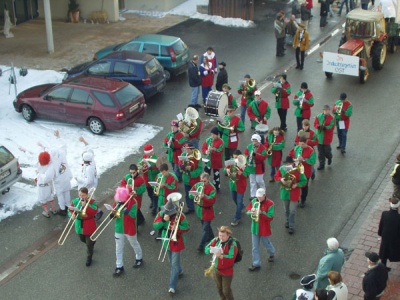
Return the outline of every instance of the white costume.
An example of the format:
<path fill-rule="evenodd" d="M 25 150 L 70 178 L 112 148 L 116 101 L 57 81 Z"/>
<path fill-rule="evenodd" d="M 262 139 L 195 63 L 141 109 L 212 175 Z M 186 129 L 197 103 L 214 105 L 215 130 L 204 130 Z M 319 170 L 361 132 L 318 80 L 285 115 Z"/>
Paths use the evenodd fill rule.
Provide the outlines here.
<path fill-rule="evenodd" d="M 60 143 L 60 145 L 56 148 L 51 151 L 52 162 L 55 172 L 54 185 L 60 209 L 65 211 L 66 206 L 70 205 L 71 199 L 70 193 L 71 187 L 72 172 L 67 161 L 67 148 L 65 143 Z"/>
<path fill-rule="evenodd" d="M 98 182 L 96 166 L 93 160 L 93 151 L 89 150 L 90 151 L 85 151 L 82 156 L 84 163 L 82 168 L 82 172 L 80 176 L 76 178 L 76 179 L 78 183 L 78 191 L 81 187 L 85 187 L 89 189 L 93 188 L 97 188 Z"/>
<path fill-rule="evenodd" d="M 49 165 L 42 166 L 38 163 L 37 172 L 38 170 L 37 179 L 38 195 L 38 199 L 42 204 L 46 204 L 49 201 L 53 200 L 53 188 L 52 181 L 55 176 L 55 172 L 52 163 L 47 164 Z"/>

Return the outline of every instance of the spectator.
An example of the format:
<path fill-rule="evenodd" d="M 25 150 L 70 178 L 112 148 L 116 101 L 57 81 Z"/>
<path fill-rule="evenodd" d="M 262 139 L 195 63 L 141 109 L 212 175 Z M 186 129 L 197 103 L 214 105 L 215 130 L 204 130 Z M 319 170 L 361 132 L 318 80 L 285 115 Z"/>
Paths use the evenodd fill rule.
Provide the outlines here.
<path fill-rule="evenodd" d="M 213 84 L 213 79 L 215 72 L 212 66 L 212 65 L 211 61 L 210 63 L 207 56 L 203 56 L 203 61 L 199 68 L 201 79 L 202 93 L 203 103 L 205 106 L 208 95 L 212 88 Z"/>
<path fill-rule="evenodd" d="M 307 29 L 311 18 L 311 10 L 307 8 L 307 3 L 305 2 L 303 2 L 300 7 L 301 13 L 301 23 L 304 24 L 304 28 Z"/>
<path fill-rule="evenodd" d="M 399 153 L 396 158 L 397 160 L 395 165 L 393 168 L 393 170 L 390 175 L 392 177 L 393 189 L 393 197 L 396 198 L 400 198 L 400 157 L 400 153 Z"/>
<path fill-rule="evenodd" d="M 347 300 L 348 298 L 348 289 L 346 285 L 342 282 L 342 279 L 341 274 L 335 271 L 332 271 L 328 272 L 328 278 L 330 285 L 325 289 L 329 290 L 333 290 L 335 292 L 336 296 L 336 300 Z"/>
<path fill-rule="evenodd" d="M 217 77 L 216 84 L 216 90 L 221 92 L 222 90 L 223 92 L 223 85 L 228 83 L 228 76 L 225 66 L 226 68 L 226 64 L 225 62 L 221 62 L 218 66 L 219 70 Z"/>
<path fill-rule="evenodd" d="M 335 300 L 336 298 L 335 292 L 332 290 L 328 291 L 324 289 L 317 289 L 315 292 L 315 300 Z"/>
<path fill-rule="evenodd" d="M 329 0 L 320 0 L 320 27 L 325 27 L 327 24 L 327 19 L 329 7 L 328 1 L 331 1 Z"/>
<path fill-rule="evenodd" d="M 342 0 L 338 14 L 338 16 L 341 16 L 342 10 L 344 5 L 346 5 L 346 15 L 349 11 L 349 5 L 348 1 L 350 0 Z"/>
<path fill-rule="evenodd" d="M 379 262 L 379 257 L 377 253 L 373 252 L 366 252 L 365 255 L 368 259 L 368 270 L 363 278 L 362 284 L 362 288 L 364 292 L 364 300 L 379 300 L 383 293 L 386 287 L 388 278 L 388 271 L 384 265 Z"/>
<path fill-rule="evenodd" d="M 314 283 L 316 279 L 316 275 L 314 274 L 310 274 L 312 275 L 307 275 L 302 278 L 300 282 L 300 283 L 303 287 L 301 289 L 297 289 L 292 298 L 294 300 L 313 300 L 314 298 L 314 292 L 312 291 Z"/>
<path fill-rule="evenodd" d="M 291 2 L 291 10 L 292 16 L 295 16 L 295 21 L 298 23 L 302 22 L 301 21 L 301 15 L 300 2 L 299 4 L 298 0 L 294 0 L 292 1 Z"/>
<path fill-rule="evenodd" d="M 200 87 L 202 83 L 202 81 L 199 70 L 198 65 L 199 59 L 198 55 L 194 55 L 190 63 L 189 64 L 188 71 L 189 85 L 192 89 L 190 105 L 188 106 L 199 108 L 202 106 L 198 104 L 198 97 L 200 93 Z"/>
<path fill-rule="evenodd" d="M 277 40 L 276 51 L 276 56 L 281 57 L 285 55 L 284 50 L 285 39 L 286 31 L 285 33 L 286 24 L 284 18 L 284 14 L 280 12 L 280 13 L 277 14 L 276 19 L 274 23 L 274 28 L 275 36 Z"/>
<path fill-rule="evenodd" d="M 310 41 L 308 32 L 306 30 L 307 26 L 304 24 L 299 24 L 299 28 L 296 32 L 293 42 L 293 47 L 295 50 L 296 60 L 297 64 L 296 69 L 298 69 L 303 70 L 304 66 L 305 51 L 308 49 Z"/>
<path fill-rule="evenodd" d="M 291 15 L 291 17 L 289 21 L 286 26 L 286 38 L 285 36 L 286 43 L 291 45 L 293 44 L 293 40 L 297 30 L 299 27 L 297 20 L 295 16 L 296 15 Z"/>

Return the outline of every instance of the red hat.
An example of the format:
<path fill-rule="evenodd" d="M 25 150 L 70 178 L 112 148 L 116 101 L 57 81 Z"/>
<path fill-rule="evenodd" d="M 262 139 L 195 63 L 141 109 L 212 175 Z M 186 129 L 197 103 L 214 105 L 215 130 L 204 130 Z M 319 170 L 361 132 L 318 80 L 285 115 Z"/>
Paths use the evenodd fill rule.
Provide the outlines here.
<path fill-rule="evenodd" d="M 45 151 L 46 152 L 41 152 L 39 155 L 38 159 L 41 166 L 45 166 L 49 164 L 50 160 L 50 155 L 49 153 Z"/>
<path fill-rule="evenodd" d="M 154 151 L 153 146 L 150 144 L 146 144 L 144 147 L 144 153 L 147 154 L 148 154 Z"/>
<path fill-rule="evenodd" d="M 179 123 L 178 120 L 172 120 L 171 123 L 172 126 L 179 127 Z"/>

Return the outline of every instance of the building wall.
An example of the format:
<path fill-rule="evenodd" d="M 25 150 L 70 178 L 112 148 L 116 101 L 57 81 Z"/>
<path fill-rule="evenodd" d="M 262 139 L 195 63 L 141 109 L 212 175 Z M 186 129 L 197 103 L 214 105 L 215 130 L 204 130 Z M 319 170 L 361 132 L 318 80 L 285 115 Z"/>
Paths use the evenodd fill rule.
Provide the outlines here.
<path fill-rule="evenodd" d="M 125 8 L 131 10 L 135 10 L 156 11 L 168 11 L 177 6 L 187 1 L 188 0 L 125 0 Z"/>

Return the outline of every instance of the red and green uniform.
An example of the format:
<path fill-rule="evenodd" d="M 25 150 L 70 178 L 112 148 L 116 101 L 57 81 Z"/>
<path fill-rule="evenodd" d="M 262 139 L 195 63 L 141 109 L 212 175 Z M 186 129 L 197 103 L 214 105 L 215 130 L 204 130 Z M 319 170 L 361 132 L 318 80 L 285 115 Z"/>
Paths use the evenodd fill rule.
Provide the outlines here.
<path fill-rule="evenodd" d="M 157 160 L 158 158 L 158 156 L 154 154 L 150 156 L 147 154 L 143 154 L 143 156 L 139 159 L 138 164 L 139 165 L 141 165 L 143 162 L 143 165 L 147 166 L 147 162 L 149 165 L 149 167 L 144 169 L 143 171 L 143 175 L 142 175 L 145 181 L 147 187 L 149 186 L 148 182 L 151 181 L 155 181 L 156 177 L 159 172 L 155 162 L 147 161 L 142 161 L 145 159 Z"/>
<path fill-rule="evenodd" d="M 251 233 L 255 235 L 262 236 L 271 236 L 272 233 L 271 228 L 271 223 L 273 219 L 274 215 L 274 202 L 268 198 L 260 203 L 260 213 L 258 223 L 252 220 L 251 229 Z M 251 202 L 247 205 L 246 210 L 248 215 L 250 215 L 250 211 L 254 206 L 256 202 L 258 202 L 257 198 L 253 198 Z"/>
<path fill-rule="evenodd" d="M 180 156 L 182 152 L 182 149 L 184 145 L 187 141 L 187 137 L 184 137 L 183 133 L 179 131 L 175 132 L 171 131 L 167 134 L 167 136 L 164 140 L 163 148 L 167 148 L 168 146 L 168 142 L 172 136 L 172 138 L 170 146 L 170 148 L 168 148 L 167 153 L 168 161 L 171 163 L 178 164 L 179 162 L 178 156 Z"/>
<path fill-rule="evenodd" d="M 271 133 L 268 133 L 268 135 L 265 141 L 264 145 L 267 150 L 269 146 L 273 143 L 274 143 L 272 147 L 272 155 L 268 156 L 268 164 L 272 166 L 273 167 L 278 167 L 281 165 L 282 159 L 282 150 L 284 149 L 285 145 L 285 140 L 283 135 L 279 135 L 275 137 L 275 136 L 272 131 Z"/>
<path fill-rule="evenodd" d="M 217 247 L 221 245 L 222 249 L 223 257 L 221 260 L 217 256 L 214 261 L 214 268 L 219 274 L 227 276 L 233 276 L 235 259 L 238 252 L 236 241 L 230 237 L 226 242 L 222 243 L 217 236 L 205 247 L 205 253 L 210 256 L 210 247 Z"/>
<path fill-rule="evenodd" d="M 250 104 L 255 98 L 254 92 L 258 89 L 257 88 L 256 86 L 252 87 L 248 86 L 246 82 L 245 85 L 247 86 L 246 97 L 241 96 L 241 106 L 246 106 L 247 108 Z M 238 90 L 238 94 L 242 95 L 243 94 L 242 85 L 240 85 L 237 90 Z"/>
<path fill-rule="evenodd" d="M 282 166 L 281 166 L 277 172 L 274 177 L 275 181 L 280 185 L 281 185 L 280 192 L 280 198 L 283 200 L 289 200 L 294 202 L 298 202 L 300 200 L 301 192 L 301 188 L 305 186 L 307 183 L 307 177 L 303 174 L 298 171 L 292 172 L 292 176 L 293 174 L 295 178 L 292 184 L 297 183 L 297 187 L 289 191 L 285 189 L 282 185 L 281 179 L 283 178 L 288 171 L 286 171 L 285 166 L 286 165 Z"/>
<path fill-rule="evenodd" d="M 245 155 L 247 159 L 247 163 L 249 170 L 249 174 L 264 174 L 265 170 L 265 160 L 267 156 L 267 151 L 264 145 L 260 144 L 258 148 L 257 149 L 253 151 L 254 147 L 252 143 L 247 146 L 247 147 L 244 152 L 244 156 Z M 251 153 L 256 154 L 254 157 L 249 157 Z"/>
<path fill-rule="evenodd" d="M 228 106 L 233 106 L 235 108 L 239 107 L 238 106 L 237 102 L 236 100 L 230 92 L 229 92 L 227 93 L 226 93 L 228 97 Z"/>
<path fill-rule="evenodd" d="M 250 174 L 247 165 L 242 171 L 243 173 L 239 175 L 240 174 L 236 173 L 236 180 L 229 180 L 229 185 L 230 191 L 235 191 L 239 194 L 244 194 L 247 188 L 247 179 L 249 175 Z M 227 175 L 227 169 L 230 169 L 234 166 L 229 166 L 224 169 L 224 170 Z"/>
<path fill-rule="evenodd" d="M 142 196 L 143 194 L 146 190 L 146 183 L 143 177 L 139 175 L 137 175 L 134 179 L 134 183 L 133 183 L 136 194 L 135 198 L 136 198 L 138 204 L 138 208 L 136 209 L 141 209 L 142 200 Z M 120 186 L 125 188 L 132 177 L 133 176 L 129 173 L 125 175 L 125 176 L 122 180 Z M 130 183 L 128 187 L 129 193 L 132 193 L 132 188 Z"/>
<path fill-rule="evenodd" d="M 77 213 L 77 215 L 75 223 L 75 230 L 78 235 L 82 235 L 89 236 L 93 234 L 96 229 L 96 222 L 94 218 L 97 212 L 97 205 L 94 199 L 91 199 L 88 206 L 87 207 L 86 211 L 86 215 L 84 218 L 81 213 Z M 82 210 L 84 209 L 81 204 L 80 198 L 76 198 L 71 201 L 71 206 L 76 207 Z M 72 211 L 68 211 L 68 214 L 71 218 L 73 211 L 71 210 Z"/>
<path fill-rule="evenodd" d="M 203 124 L 201 118 L 200 120 L 200 117 L 196 119 L 196 126 L 193 132 L 189 133 L 188 141 L 195 139 L 200 139 L 200 135 L 202 128 Z"/>
<path fill-rule="evenodd" d="M 339 121 L 344 121 L 345 127 L 344 129 L 349 129 L 350 125 L 350 118 L 352 115 L 352 107 L 353 109 L 351 102 L 346 100 L 344 101 L 343 102 L 342 108 L 341 110 L 341 114 L 336 114 L 336 110 L 338 105 L 343 101 L 338 99 L 333 107 L 332 112 L 336 120 L 337 126 L 339 126 Z"/>
<path fill-rule="evenodd" d="M 295 148 L 291 150 L 289 154 L 292 158 L 297 159 L 298 156 L 302 156 L 304 160 L 302 163 L 304 167 L 304 173 L 307 179 L 309 179 L 310 178 L 312 174 L 312 170 L 313 166 L 316 162 L 317 157 L 315 152 L 313 148 L 309 146 L 303 149 L 300 145 L 293 147 Z"/>
<path fill-rule="evenodd" d="M 222 139 L 218 137 L 217 139 L 213 139 L 213 137 L 208 137 L 202 146 L 202 150 L 203 156 L 209 158 L 209 161 L 205 163 L 207 167 L 211 168 L 212 169 L 221 169 L 223 165 L 224 155 L 224 144 Z M 207 154 L 206 154 L 209 147 L 213 148 L 208 156 Z"/>
<path fill-rule="evenodd" d="M 299 139 L 301 134 L 302 135 L 305 133 L 303 132 L 308 133 L 307 142 L 308 145 L 312 147 L 316 146 L 318 143 L 317 136 L 313 130 L 311 129 L 310 129 L 306 131 L 305 132 L 302 128 L 297 134 L 295 140 L 295 144 L 298 145 L 299 143 Z"/>
<path fill-rule="evenodd" d="M 178 188 L 178 179 L 174 173 L 170 172 L 169 172 L 167 176 L 163 176 L 160 172 L 157 176 L 157 181 L 158 183 L 161 177 L 161 184 L 164 183 L 164 187 L 161 187 L 160 190 L 158 197 L 158 207 L 164 206 L 168 201 L 167 198 L 168 195 L 174 192 L 177 192 Z"/>
<path fill-rule="evenodd" d="M 282 86 L 282 90 L 281 95 L 277 100 L 276 98 L 275 107 L 275 108 L 280 109 L 289 109 L 290 105 L 289 99 L 288 98 L 291 94 L 291 85 L 287 82 L 285 82 Z M 272 93 L 275 94 L 277 90 L 277 87 L 272 87 L 271 90 Z"/>
<path fill-rule="evenodd" d="M 304 101 L 303 102 L 301 108 L 300 106 L 300 102 L 299 98 L 302 97 L 303 93 L 301 90 L 296 93 L 294 97 L 293 104 L 296 106 L 295 115 L 297 117 L 305 119 L 310 119 L 311 115 L 311 109 L 314 105 L 314 99 L 312 94 L 308 89 L 305 93 Z"/>
<path fill-rule="evenodd" d="M 260 121 L 261 123 L 262 124 L 267 124 L 267 121 L 264 120 L 264 116 L 267 120 L 270 118 L 271 114 L 271 109 L 267 101 L 263 100 L 259 101 L 253 101 L 248 105 L 247 109 L 247 113 L 251 121 L 251 126 L 254 127 L 259 124 Z"/>
<path fill-rule="evenodd" d="M 180 161 L 179 164 L 182 170 L 182 178 L 185 185 L 189 185 L 192 186 L 196 184 L 196 183 L 200 181 L 200 176 L 202 172 L 202 159 L 198 160 L 193 157 L 189 159 L 189 162 L 185 163 L 190 166 L 190 170 L 185 170 L 185 167 L 183 161 Z M 187 156 L 187 152 L 183 153 L 182 152 L 182 156 Z"/>
<path fill-rule="evenodd" d="M 233 149 L 237 149 L 239 141 L 239 137 L 237 133 L 245 131 L 245 127 L 242 121 L 239 116 L 232 116 L 225 115 L 223 120 L 228 120 L 229 122 L 229 127 L 234 127 L 234 130 L 232 131 L 228 129 L 224 128 L 221 127 L 219 121 L 217 126 L 220 133 L 221 133 L 221 137 L 224 143 L 225 148 Z M 227 121 L 224 122 L 228 123 Z"/>
<path fill-rule="evenodd" d="M 115 232 L 121 234 L 126 234 L 130 236 L 135 236 L 137 232 L 136 221 L 138 206 L 136 200 L 132 197 L 121 212 L 120 214 L 121 218 L 115 218 Z M 113 209 L 117 210 L 124 204 L 117 201 L 115 201 L 113 205 Z"/>
<path fill-rule="evenodd" d="M 170 240 L 169 243 L 163 243 L 163 247 L 166 248 L 172 252 L 179 252 L 185 249 L 185 238 L 183 234 L 189 231 L 189 225 L 184 215 L 181 213 L 177 234 L 177 241 Z M 162 238 L 169 238 L 171 231 L 169 230 L 170 226 L 174 225 L 176 215 L 170 216 L 170 221 L 164 221 L 164 214 L 161 210 L 157 215 L 153 223 L 154 230 L 158 230 L 162 229 Z"/>
<path fill-rule="evenodd" d="M 202 191 L 203 196 L 201 199 L 199 204 L 196 204 L 196 213 L 200 220 L 206 221 L 210 221 L 214 220 L 215 216 L 215 213 L 213 205 L 215 204 L 216 200 L 216 190 L 213 184 L 209 183 L 205 185 L 204 186 L 203 193 Z M 191 188 L 191 191 L 196 191 L 199 187 L 203 185 L 203 183 L 199 182 Z M 193 195 L 189 193 L 190 200 L 191 199 L 195 199 Z"/>
<path fill-rule="evenodd" d="M 334 132 L 335 123 L 335 119 L 330 114 L 326 115 L 322 113 L 320 113 L 316 118 L 314 122 L 314 126 L 317 130 L 316 135 L 317 133 L 317 136 L 318 144 L 323 145 L 329 145 L 332 143 Z M 324 129 L 320 131 L 319 127 L 324 124 Z"/>

